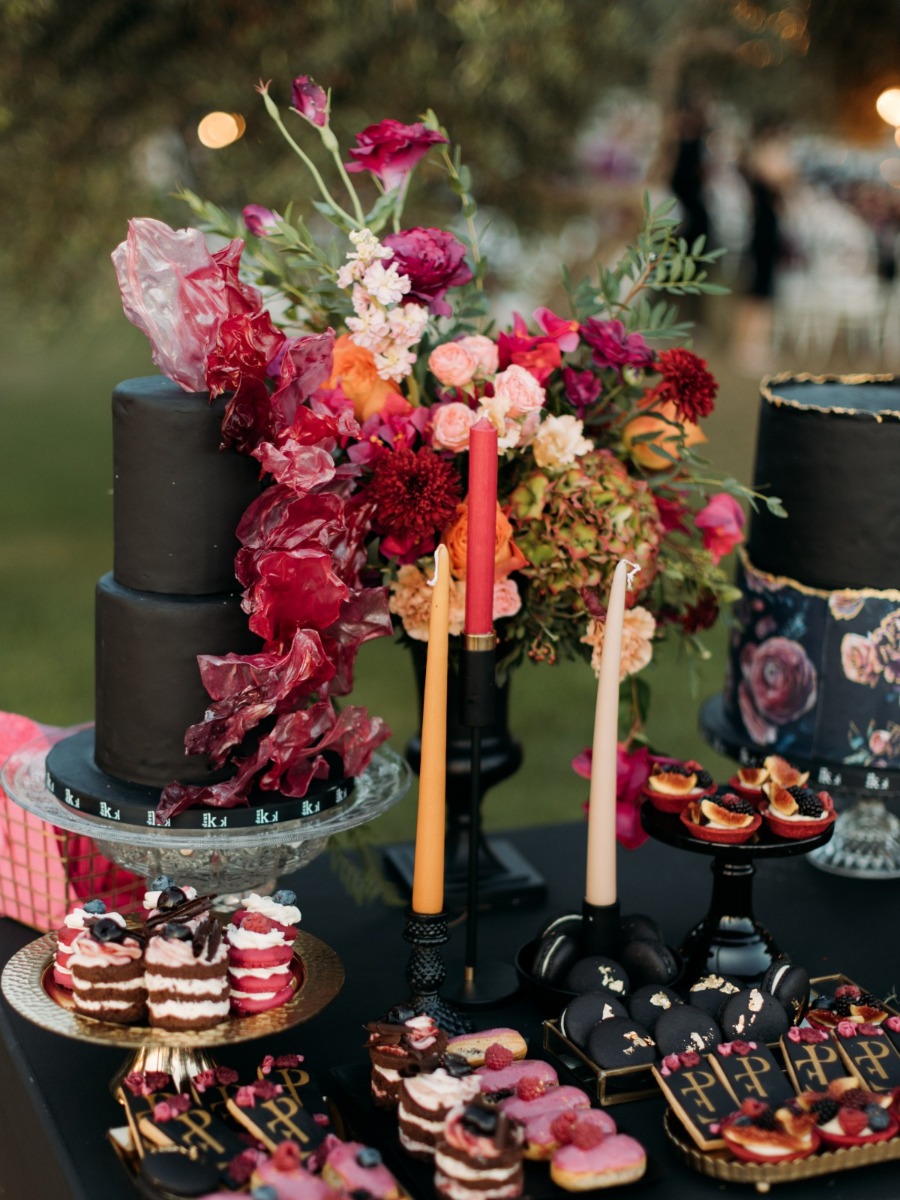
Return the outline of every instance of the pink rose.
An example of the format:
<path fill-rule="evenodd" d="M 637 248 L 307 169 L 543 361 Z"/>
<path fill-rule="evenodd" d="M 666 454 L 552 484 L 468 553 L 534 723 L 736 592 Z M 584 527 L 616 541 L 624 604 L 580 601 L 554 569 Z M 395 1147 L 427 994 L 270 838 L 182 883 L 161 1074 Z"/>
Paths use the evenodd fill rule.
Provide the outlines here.
<path fill-rule="evenodd" d="M 449 450 L 455 453 L 467 450 L 469 442 L 469 431 L 476 418 L 476 414 L 463 402 L 451 402 L 433 408 L 432 445 L 437 449 Z"/>
<path fill-rule="evenodd" d="M 887 730 L 877 729 L 870 734 L 868 742 L 870 753 L 875 756 L 889 755 L 891 750 L 891 735 Z"/>
<path fill-rule="evenodd" d="M 484 378 L 492 376 L 498 371 L 499 353 L 496 343 L 486 336 L 480 335 L 469 335 L 459 339 L 457 343 L 469 352 L 475 359 L 477 363 L 477 376 Z"/>
<path fill-rule="evenodd" d="M 740 506 L 733 496 L 726 493 L 718 493 L 711 498 L 709 502 L 695 517 L 695 524 L 701 530 L 705 549 L 709 551 L 716 564 L 736 546 L 743 541 L 744 514 Z"/>
<path fill-rule="evenodd" d="M 521 598 L 516 582 L 508 577 L 495 583 L 493 591 L 493 605 L 492 614 L 494 620 L 511 617 L 517 614 L 521 608 Z"/>
<path fill-rule="evenodd" d="M 516 417 L 540 410 L 543 406 L 546 398 L 544 389 L 526 368 L 513 364 L 496 376 L 494 383 L 494 394 L 505 402 L 507 416 Z"/>
<path fill-rule="evenodd" d="M 328 120 L 328 106 L 327 95 L 323 88 L 315 83 L 310 76 L 302 75 L 295 78 L 292 85 L 292 106 L 299 114 L 316 127 L 324 128 Z"/>
<path fill-rule="evenodd" d="M 386 191 L 391 191 L 402 183 L 433 144 L 446 144 L 448 139 L 436 131 L 428 130 L 422 122 L 407 125 L 392 119 L 385 119 L 379 123 L 371 125 L 356 135 L 357 146 L 349 151 L 353 161 L 345 164 L 349 172 L 368 171 L 380 179 Z"/>
<path fill-rule="evenodd" d="M 844 634 L 841 643 L 841 661 L 845 677 L 852 682 L 876 688 L 882 671 L 882 664 L 879 658 L 876 643 L 869 637 L 852 633 Z"/>
<path fill-rule="evenodd" d="M 782 637 L 773 637 L 755 647 L 745 647 L 741 662 L 744 678 L 754 709 L 765 722 L 780 726 L 798 719 L 813 708 L 817 698 L 817 672 L 801 643 Z"/>
<path fill-rule="evenodd" d="M 457 342 L 448 342 L 437 346 L 430 354 L 428 360 L 429 369 L 443 386 L 461 388 L 472 382 L 479 364 L 472 354 Z"/>
<path fill-rule="evenodd" d="M 392 262 L 400 274 L 409 277 L 411 289 L 404 295 L 402 303 L 419 303 L 427 306 L 433 315 L 450 316 L 453 311 L 444 298 L 448 288 L 462 286 L 473 278 L 471 270 L 465 261 L 465 246 L 449 232 L 436 228 L 422 228 L 416 227 L 385 236 L 382 244 L 393 251 Z"/>

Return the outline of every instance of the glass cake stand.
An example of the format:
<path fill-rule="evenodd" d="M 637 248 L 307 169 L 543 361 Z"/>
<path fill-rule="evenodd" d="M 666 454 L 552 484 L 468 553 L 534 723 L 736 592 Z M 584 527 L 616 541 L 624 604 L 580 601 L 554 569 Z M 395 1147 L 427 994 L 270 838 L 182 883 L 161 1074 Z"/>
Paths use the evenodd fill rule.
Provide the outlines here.
<path fill-rule="evenodd" d="M 0 770 L 0 782 L 13 802 L 52 826 L 91 838 L 99 851 L 120 866 L 148 879 L 164 873 L 203 892 L 237 893 L 261 886 L 310 862 L 324 850 L 331 836 L 366 823 L 384 813 L 402 798 L 411 784 L 411 771 L 404 758 L 386 747 L 376 752 L 369 766 L 356 780 L 352 793 L 341 805 L 318 814 L 258 828 L 184 829 L 118 824 L 68 807 L 48 790 L 45 781 L 45 760 L 51 745 L 72 733 L 67 728 L 27 743 L 12 754 Z"/>
<path fill-rule="evenodd" d="M 324 942 L 304 931 L 298 931 L 292 969 L 297 984 L 293 995 L 285 1004 L 256 1015 L 230 1018 L 204 1031 L 169 1031 L 148 1026 L 119 1025 L 76 1013 L 71 995 L 53 982 L 53 965 L 57 942 L 57 932 L 48 933 L 27 944 L 9 960 L 0 978 L 0 989 L 11 1006 L 22 1016 L 43 1029 L 83 1042 L 132 1051 L 130 1056 L 111 1082 L 113 1092 L 130 1071 L 163 1071 L 170 1076 L 176 1089 L 182 1089 L 190 1077 L 214 1065 L 208 1049 L 275 1035 L 317 1015 L 335 998 L 344 983 L 344 968 L 337 953 Z"/>

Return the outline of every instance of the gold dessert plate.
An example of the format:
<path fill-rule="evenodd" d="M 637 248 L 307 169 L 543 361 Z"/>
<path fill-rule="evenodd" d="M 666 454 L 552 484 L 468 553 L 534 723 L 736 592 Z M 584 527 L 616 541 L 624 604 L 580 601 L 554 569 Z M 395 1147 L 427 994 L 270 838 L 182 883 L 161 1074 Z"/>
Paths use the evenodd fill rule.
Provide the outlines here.
<path fill-rule="evenodd" d="M 0 989 L 7 1000 L 18 1013 L 43 1029 L 81 1041 L 126 1049 L 141 1050 L 149 1046 L 176 1049 L 222 1046 L 278 1034 L 311 1018 L 324 1009 L 339 992 L 344 980 L 344 968 L 336 952 L 318 938 L 302 931 L 297 936 L 292 967 L 296 989 L 285 1005 L 257 1014 L 230 1018 L 209 1029 L 193 1031 L 170 1031 L 144 1025 L 121 1025 L 82 1015 L 75 1011 L 71 995 L 53 981 L 53 965 L 57 942 L 57 933 L 51 932 L 26 945 L 9 960 L 0 979 Z"/>

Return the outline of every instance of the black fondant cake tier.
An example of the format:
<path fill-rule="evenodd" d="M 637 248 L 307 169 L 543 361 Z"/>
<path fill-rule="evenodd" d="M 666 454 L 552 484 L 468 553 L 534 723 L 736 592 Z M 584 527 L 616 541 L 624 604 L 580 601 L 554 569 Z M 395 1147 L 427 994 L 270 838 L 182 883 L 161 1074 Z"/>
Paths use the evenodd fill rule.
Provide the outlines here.
<path fill-rule="evenodd" d="M 59 800 L 70 807 L 119 825 L 160 826 L 181 829 L 231 829 L 279 825 L 289 821 L 314 817 L 344 803 L 353 792 L 353 779 L 313 780 L 305 798 L 290 798 L 277 793 L 253 792 L 248 805 L 225 809 L 204 807 L 190 809 L 165 822 L 158 822 L 154 813 L 160 798 L 160 790 L 116 779 L 98 768 L 95 761 L 93 729 L 84 729 L 55 744 L 46 757 L 46 786 Z"/>
<path fill-rule="evenodd" d="M 751 562 L 762 571 L 791 577 L 806 586 L 825 589 L 852 588 L 900 588 L 900 491 L 895 480 L 900 458 L 900 380 L 893 377 L 824 377 L 781 375 L 763 383 L 753 488 L 781 498 L 789 518 L 774 517 L 763 507 L 751 516 L 747 548 Z"/>
<path fill-rule="evenodd" d="M 232 449 L 220 450 L 224 397 L 210 404 L 207 395 L 187 392 L 165 377 L 131 378 L 117 386 L 113 394 L 114 516 L 114 576 L 120 584 L 140 591 L 197 595 L 235 590 L 234 559 L 239 547 L 234 533 L 242 514 L 261 489 L 257 461 Z"/>
<path fill-rule="evenodd" d="M 187 783 L 204 782 L 212 778 L 206 756 L 186 756 L 184 738 L 187 727 L 201 721 L 210 700 L 202 684 L 197 659 L 199 654 L 256 653 L 262 642 L 249 631 L 239 591 L 209 595 L 165 595 L 123 587 L 108 573 L 98 582 L 95 601 L 96 727 L 96 757 L 98 766 L 119 779 L 158 788 L 176 780 Z"/>

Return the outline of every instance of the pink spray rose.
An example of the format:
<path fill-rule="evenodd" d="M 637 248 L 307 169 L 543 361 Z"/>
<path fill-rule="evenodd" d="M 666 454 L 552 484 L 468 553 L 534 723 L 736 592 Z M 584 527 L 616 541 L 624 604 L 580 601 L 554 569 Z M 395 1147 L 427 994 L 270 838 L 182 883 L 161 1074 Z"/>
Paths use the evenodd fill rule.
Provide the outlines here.
<path fill-rule="evenodd" d="M 435 449 L 451 451 L 457 453 L 468 449 L 470 428 L 476 419 L 476 413 L 463 402 L 454 402 L 436 406 L 431 411 L 433 415 L 432 444 Z"/>
<path fill-rule="evenodd" d="M 311 76 L 302 75 L 295 78 L 292 85 L 292 106 L 299 114 L 316 127 L 324 128 L 328 119 L 328 107 L 327 96 L 323 88 L 315 83 Z"/>
<path fill-rule="evenodd" d="M 718 493 L 711 498 L 709 502 L 695 517 L 695 524 L 701 530 L 705 549 L 709 551 L 716 564 L 744 540 L 744 515 L 740 506 L 733 496 L 726 493 Z"/>
<path fill-rule="evenodd" d="M 440 383 L 447 387 L 462 388 L 471 382 L 478 368 L 478 363 L 474 356 L 457 342 L 449 342 L 438 345 L 429 355 L 428 366 Z"/>
<path fill-rule="evenodd" d="M 422 228 L 416 227 L 385 236 L 382 243 L 393 251 L 393 263 L 401 275 L 406 275 L 410 281 L 410 288 L 403 298 L 403 303 L 419 303 L 427 306 L 433 315 L 450 316 L 453 311 L 444 298 L 449 288 L 463 285 L 472 279 L 472 273 L 465 261 L 465 246 L 449 232 L 436 228 Z"/>
<path fill-rule="evenodd" d="M 435 131 L 428 130 L 422 122 L 408 125 L 389 118 L 371 125 L 356 135 L 357 146 L 349 150 L 353 162 L 345 164 L 349 172 L 368 171 L 380 179 L 386 190 L 390 191 L 399 186 L 433 145 L 447 142 L 447 138 Z"/>
<path fill-rule="evenodd" d="M 498 371 L 498 349 L 496 343 L 484 335 L 469 335 L 459 339 L 457 343 L 471 354 L 477 362 L 477 376 L 483 378 L 490 377 Z"/>
<path fill-rule="evenodd" d="M 544 389 L 526 368 L 513 364 L 496 376 L 494 383 L 494 393 L 496 397 L 501 397 L 505 404 L 506 416 L 519 417 L 540 410 L 544 405 L 546 397 Z"/>
<path fill-rule="evenodd" d="M 747 696 L 759 717 L 768 724 L 782 726 L 798 719 L 811 710 L 817 700 L 817 672 L 801 643 L 782 637 L 772 637 L 759 645 L 745 647 L 741 656 L 741 665 Z"/>

